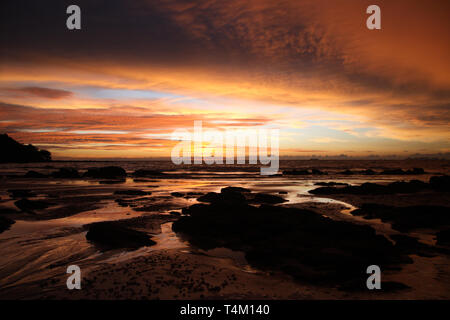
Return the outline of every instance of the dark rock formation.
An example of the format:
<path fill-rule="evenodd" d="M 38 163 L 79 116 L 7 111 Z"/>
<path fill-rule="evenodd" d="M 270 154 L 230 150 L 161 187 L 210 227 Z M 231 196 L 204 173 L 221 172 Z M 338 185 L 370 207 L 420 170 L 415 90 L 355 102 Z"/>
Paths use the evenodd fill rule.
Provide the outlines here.
<path fill-rule="evenodd" d="M 380 219 L 384 222 L 388 222 L 392 223 L 392 228 L 401 231 L 407 231 L 418 228 L 432 228 L 450 226 L 450 208 L 448 207 L 428 205 L 401 207 L 395 207 L 372 203 L 363 204 L 362 207 L 351 212 L 354 215 L 362 216 L 367 219 Z"/>
<path fill-rule="evenodd" d="M 324 186 L 346 186 L 350 185 L 346 183 L 335 182 L 331 181 L 333 182 L 318 182 L 313 185 Z"/>
<path fill-rule="evenodd" d="M 317 283 L 342 284 L 349 280 L 364 281 L 368 278 L 365 273 L 367 266 L 375 263 L 383 269 L 402 263 L 412 263 L 411 259 L 384 237 L 376 234 L 373 228 L 341 221 L 336 221 L 307 210 L 275 206 L 263 205 L 259 208 L 245 203 L 212 202 L 211 204 L 196 204 L 184 209 L 182 217 L 173 223 L 173 230 L 184 234 L 192 244 L 204 249 L 224 247 L 245 252 L 247 262 L 260 269 L 282 271 L 296 278 Z"/>
<path fill-rule="evenodd" d="M 69 168 L 60 168 L 59 170 L 52 173 L 52 177 L 57 178 L 71 178 L 73 179 L 80 178 L 80 175 L 77 169 L 68 167 Z"/>
<path fill-rule="evenodd" d="M 84 175 L 84 177 L 100 179 L 118 179 L 126 177 L 126 172 L 123 168 L 116 166 L 108 166 L 106 167 L 92 168 L 87 171 Z"/>
<path fill-rule="evenodd" d="M 295 169 L 293 170 L 285 170 L 281 173 L 284 175 L 308 175 L 313 174 L 310 171 L 306 170 L 299 170 Z"/>
<path fill-rule="evenodd" d="M 253 203 L 276 204 L 286 202 L 287 200 L 279 196 L 275 195 L 260 193 L 255 193 L 257 194 L 252 194 L 252 196 L 248 198 L 249 203 Z"/>
<path fill-rule="evenodd" d="M 11 225 L 15 223 L 15 221 L 9 218 L 2 216 L 0 216 L 0 233 L 2 233 L 4 231 L 9 229 Z"/>
<path fill-rule="evenodd" d="M 345 194 L 370 195 L 405 193 L 413 193 L 425 190 L 432 190 L 446 192 L 450 191 L 450 176 L 436 176 L 430 178 L 430 182 L 426 183 L 418 180 L 412 180 L 408 182 L 401 181 L 395 182 L 385 185 L 370 183 L 364 183 L 359 186 L 349 186 L 337 188 L 333 187 L 321 187 L 309 191 L 309 193 L 320 195 Z"/>
<path fill-rule="evenodd" d="M 26 178 L 47 178 L 48 176 L 44 174 L 40 173 L 36 171 L 31 170 L 27 172 L 24 176 Z"/>
<path fill-rule="evenodd" d="M 86 235 L 86 239 L 95 243 L 96 243 L 113 248 L 138 248 L 144 246 L 151 246 L 157 243 L 150 239 L 147 233 L 131 229 L 120 225 L 114 222 L 98 222 L 100 223 L 95 223 L 88 226 L 89 230 Z"/>
<path fill-rule="evenodd" d="M 145 191 L 133 189 L 129 189 L 131 190 L 118 190 L 114 192 L 114 194 L 121 195 L 133 195 L 137 196 L 146 195 L 150 195 L 153 193 L 151 192 Z"/>
<path fill-rule="evenodd" d="M 245 196 L 238 192 L 230 192 L 220 193 L 210 192 L 198 198 L 197 197 L 197 201 L 202 202 L 212 203 L 235 204 L 245 203 L 247 201 L 246 200 Z"/>
<path fill-rule="evenodd" d="M 447 192 L 450 191 L 450 176 L 444 176 L 446 175 L 442 176 L 435 176 L 431 177 L 429 182 L 432 189 L 436 190 L 437 191 Z"/>
<path fill-rule="evenodd" d="M 183 197 L 186 195 L 183 193 L 177 192 L 173 192 L 170 194 L 174 197 Z"/>
<path fill-rule="evenodd" d="M 9 192 L 11 197 L 15 199 L 18 198 L 24 198 L 36 196 L 36 195 L 33 191 L 26 189 L 9 189 L 8 192 Z"/>
<path fill-rule="evenodd" d="M 234 192 L 243 193 L 247 193 L 251 192 L 251 190 L 246 188 L 240 187 L 226 187 L 221 189 L 221 193 L 227 193 Z"/>
<path fill-rule="evenodd" d="M 440 245 L 450 245 L 450 228 L 438 232 L 436 235 L 437 244 Z"/>
<path fill-rule="evenodd" d="M 156 170 L 140 169 L 138 170 L 136 170 L 132 175 L 135 177 L 148 177 L 159 176 L 164 175 L 164 173 L 160 171 Z"/>
<path fill-rule="evenodd" d="M 40 210 L 45 209 L 54 204 L 45 201 L 39 200 L 29 200 L 25 198 L 19 200 L 14 203 L 16 206 L 18 208 L 25 212 L 33 213 L 35 209 L 36 210 Z"/>
<path fill-rule="evenodd" d="M 0 163 L 13 162 L 25 163 L 26 162 L 42 162 L 51 161 L 51 154 L 46 150 L 41 150 L 34 146 L 30 144 L 28 145 L 24 145 L 16 141 L 10 137 L 6 134 L 0 134 L 0 147 L 2 151 L 0 153 Z"/>

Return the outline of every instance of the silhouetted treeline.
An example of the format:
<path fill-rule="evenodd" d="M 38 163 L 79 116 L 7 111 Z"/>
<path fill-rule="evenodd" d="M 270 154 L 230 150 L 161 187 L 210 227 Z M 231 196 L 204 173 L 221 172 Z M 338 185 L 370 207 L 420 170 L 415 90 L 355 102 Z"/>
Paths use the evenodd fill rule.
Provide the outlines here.
<path fill-rule="evenodd" d="M 13 162 L 40 162 L 51 161 L 51 153 L 46 150 L 40 150 L 36 147 L 30 144 L 29 145 L 25 145 L 18 142 L 13 139 L 6 134 L 0 134 L 0 163 Z"/>

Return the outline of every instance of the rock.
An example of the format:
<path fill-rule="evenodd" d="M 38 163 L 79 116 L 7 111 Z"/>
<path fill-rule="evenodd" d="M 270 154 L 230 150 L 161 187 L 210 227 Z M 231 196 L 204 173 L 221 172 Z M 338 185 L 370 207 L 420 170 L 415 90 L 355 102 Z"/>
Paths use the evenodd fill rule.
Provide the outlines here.
<path fill-rule="evenodd" d="M 100 184 L 122 184 L 126 182 L 126 179 L 119 179 L 117 180 L 101 180 L 97 182 Z"/>
<path fill-rule="evenodd" d="M 412 170 L 408 170 L 407 169 L 406 174 L 417 175 L 425 174 L 426 173 L 423 168 L 413 168 Z"/>
<path fill-rule="evenodd" d="M 29 200 L 25 198 L 19 200 L 14 203 L 16 206 L 18 208 L 25 212 L 29 212 L 31 213 L 35 210 L 40 210 L 48 208 L 48 207 L 53 205 L 54 204 L 45 201 L 39 200 Z"/>
<path fill-rule="evenodd" d="M 397 207 L 390 206 L 372 203 L 367 203 L 362 205 L 360 209 L 353 210 L 350 214 L 355 215 L 362 216 L 367 219 L 380 219 L 384 222 L 392 222 L 392 228 L 401 231 L 407 231 L 419 228 L 433 228 L 450 226 L 450 208 L 448 207 L 428 205 L 417 206 Z"/>
<path fill-rule="evenodd" d="M 259 193 L 255 193 L 252 198 L 249 199 L 249 202 L 252 203 L 256 203 L 275 204 L 282 203 L 287 201 L 287 200 L 279 196 L 269 194 Z"/>
<path fill-rule="evenodd" d="M 77 169 L 69 167 L 65 168 L 61 168 L 57 171 L 54 172 L 50 175 L 55 178 L 80 178 L 80 175 Z"/>
<path fill-rule="evenodd" d="M 313 185 L 324 186 L 346 186 L 350 185 L 346 183 L 334 182 L 318 182 Z"/>
<path fill-rule="evenodd" d="M 21 212 L 19 211 L 9 207 L 5 207 L 1 206 L 0 209 L 0 215 L 17 214 Z"/>
<path fill-rule="evenodd" d="M 229 192 L 236 193 L 247 193 L 251 192 L 251 190 L 246 188 L 238 187 L 226 187 L 221 189 L 221 193 L 231 193 Z"/>
<path fill-rule="evenodd" d="M 138 169 L 140 170 L 136 170 L 133 174 L 134 177 L 146 177 L 159 176 L 164 175 L 164 173 L 160 171 L 156 170 Z"/>
<path fill-rule="evenodd" d="M 430 178 L 430 184 L 431 188 L 437 191 L 448 192 L 450 191 L 450 176 L 445 175 L 443 176 L 434 176 Z"/>
<path fill-rule="evenodd" d="M 312 169 L 312 174 L 315 175 L 326 175 L 329 173 L 325 172 L 324 172 L 318 169 Z"/>
<path fill-rule="evenodd" d="M 28 162 L 42 162 L 51 161 L 51 154 L 46 150 L 40 150 L 36 147 L 30 144 L 29 145 L 25 145 L 18 142 L 13 139 L 6 134 L 0 134 L 0 148 L 2 151 L 0 154 L 0 163 L 15 162 L 23 163 Z"/>
<path fill-rule="evenodd" d="M 279 191 L 278 194 L 282 194 L 285 195 L 289 193 L 286 191 Z"/>
<path fill-rule="evenodd" d="M 409 182 L 398 181 L 400 182 L 394 182 L 387 185 L 383 185 L 371 183 L 364 183 L 359 186 L 347 186 L 338 188 L 332 187 L 322 187 L 314 189 L 309 191 L 309 193 L 322 195 L 341 194 L 373 195 L 382 194 L 410 193 L 414 193 L 430 188 L 430 185 L 424 182 L 417 180 L 413 180 Z"/>
<path fill-rule="evenodd" d="M 176 192 L 172 192 L 171 195 L 175 197 L 183 197 L 186 195 L 184 193 Z"/>
<path fill-rule="evenodd" d="M 89 229 L 86 235 L 86 239 L 93 242 L 113 248 L 138 248 L 144 246 L 151 246 L 157 243 L 150 239 L 147 233 L 121 226 L 113 222 L 100 222 L 89 225 Z"/>
<path fill-rule="evenodd" d="M 329 285 L 341 284 L 347 281 L 357 279 L 367 279 L 365 272 L 367 266 L 376 262 L 382 269 L 404 263 L 412 263 L 411 259 L 383 236 L 376 234 L 374 229 L 366 225 L 358 225 L 342 221 L 336 221 L 307 210 L 277 206 L 262 205 L 257 207 L 246 204 L 226 204 L 214 202 L 210 204 L 196 204 L 183 209 L 183 216 L 173 223 L 172 227 L 175 232 L 187 235 L 190 242 L 194 245 L 205 250 L 222 247 L 243 251 L 249 264 L 262 270 L 282 271 L 300 280 Z"/>
<path fill-rule="evenodd" d="M 197 198 L 197 201 L 202 202 L 207 202 L 209 203 L 219 201 L 223 198 L 222 197 L 220 194 L 214 192 L 210 192 Z"/>
<path fill-rule="evenodd" d="M 292 170 L 286 170 L 281 173 L 284 175 L 309 175 L 312 173 L 307 170 L 299 170 L 296 169 Z"/>
<path fill-rule="evenodd" d="M 352 171 L 347 169 L 347 170 L 344 171 L 337 174 L 350 175 L 356 174 Z"/>
<path fill-rule="evenodd" d="M 116 166 L 108 166 L 106 167 L 92 168 L 90 169 L 83 175 L 84 177 L 100 179 L 117 179 L 126 177 L 126 172 L 123 168 Z"/>
<path fill-rule="evenodd" d="M 11 197 L 15 199 L 18 198 L 23 198 L 32 197 L 36 196 L 36 194 L 30 190 L 26 189 L 11 189 L 7 191 L 9 192 Z"/>
<path fill-rule="evenodd" d="M 40 173 L 36 171 L 31 170 L 27 172 L 24 176 L 26 178 L 47 178 L 48 176 L 44 174 Z"/>
<path fill-rule="evenodd" d="M 444 229 L 446 230 L 439 231 L 436 235 L 437 244 L 440 245 L 450 245 L 450 229 Z"/>
<path fill-rule="evenodd" d="M 180 216 L 181 214 L 181 213 L 176 211 L 172 211 L 169 213 L 176 216 Z"/>
<path fill-rule="evenodd" d="M 362 174 L 367 175 L 374 175 L 377 173 L 371 169 L 367 169 L 363 171 Z"/>
<path fill-rule="evenodd" d="M 0 216 L 0 233 L 2 233 L 4 231 L 9 229 L 11 225 L 15 223 L 15 221 L 9 218 L 2 216 Z"/>
<path fill-rule="evenodd" d="M 384 170 L 379 174 L 384 175 L 402 175 L 406 174 L 406 172 L 399 168 L 395 169 L 388 169 Z"/>
<path fill-rule="evenodd" d="M 246 198 L 241 193 L 237 192 L 230 192 L 220 193 L 210 192 L 196 199 L 200 202 L 227 204 L 239 204 L 244 203 L 246 202 Z"/>
<path fill-rule="evenodd" d="M 119 195 L 133 195 L 138 196 L 147 195 L 151 195 L 152 193 L 153 192 L 139 190 L 131 189 L 129 190 L 118 190 L 114 192 L 114 194 Z"/>

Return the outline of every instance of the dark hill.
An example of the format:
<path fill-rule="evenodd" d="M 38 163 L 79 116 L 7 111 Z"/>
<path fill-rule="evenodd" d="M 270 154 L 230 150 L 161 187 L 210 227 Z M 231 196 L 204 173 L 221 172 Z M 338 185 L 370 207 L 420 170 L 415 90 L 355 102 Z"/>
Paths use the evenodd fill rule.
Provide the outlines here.
<path fill-rule="evenodd" d="M 40 162 L 51 161 L 51 153 L 46 150 L 40 150 L 36 147 L 30 144 L 29 145 L 25 145 L 18 142 L 13 139 L 6 134 L 0 134 L 0 163 L 13 162 Z"/>

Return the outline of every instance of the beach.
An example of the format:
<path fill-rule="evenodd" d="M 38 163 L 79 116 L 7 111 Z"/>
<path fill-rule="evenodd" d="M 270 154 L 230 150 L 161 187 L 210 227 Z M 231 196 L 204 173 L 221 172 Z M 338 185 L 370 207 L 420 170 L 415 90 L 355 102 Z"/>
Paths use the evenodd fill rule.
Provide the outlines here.
<path fill-rule="evenodd" d="M 0 215 L 15 222 L 0 234 L 0 299 L 450 299 L 450 259 L 448 245 L 436 242 L 436 234 L 446 225 L 402 229 L 385 217 L 366 218 L 363 212 L 357 215 L 351 213 L 367 204 L 376 203 L 392 207 L 425 206 L 450 207 L 448 192 L 424 187 L 420 191 L 373 194 L 350 193 L 314 194 L 309 191 L 319 188 L 332 188 L 337 183 L 358 187 L 368 182 L 385 186 L 393 182 L 417 180 L 427 184 L 431 177 L 444 176 L 450 172 L 450 162 L 433 160 L 379 161 L 295 160 L 282 162 L 280 174 L 273 176 L 259 176 L 259 168 L 250 166 L 198 166 L 183 168 L 164 161 L 82 162 L 60 162 L 29 164 L 1 165 Z M 310 251 L 296 251 L 303 242 L 278 244 L 273 248 L 294 248 L 299 260 L 291 263 L 280 253 L 268 253 L 283 262 L 283 267 L 269 256 L 265 262 L 256 257 L 260 244 L 242 234 L 236 238 L 228 232 L 237 223 L 223 231 L 214 219 L 203 228 L 213 230 L 204 234 L 200 231 L 189 234 L 190 221 L 208 221 L 208 214 L 222 202 L 231 213 L 248 207 L 257 214 L 247 222 L 250 230 L 261 213 L 276 222 L 275 214 L 286 216 L 305 214 L 308 229 L 341 228 L 350 232 L 348 242 L 337 243 L 334 250 L 324 242 L 331 233 L 314 234 L 311 244 L 322 254 L 315 258 Z M 370 291 L 353 286 L 354 276 L 330 274 L 335 260 L 325 262 L 326 268 L 314 261 L 328 256 L 345 257 L 357 241 L 367 241 L 369 249 L 380 246 L 391 252 L 382 275 L 385 290 Z M 123 243 L 102 234 L 95 235 L 92 226 L 99 224 L 108 230 L 116 231 L 133 230 L 132 236 L 148 235 L 152 244 Z M 127 173 L 122 178 L 103 176 L 88 177 L 84 174 L 93 168 L 104 168 L 110 166 L 122 167 Z M 68 265 L 79 265 L 82 275 L 81 290 L 67 290 Z M 71 176 L 62 168 L 74 168 L 80 176 Z M 374 235 L 362 236 L 358 228 L 371 231 Z M 221 241 L 213 237 L 218 232 L 224 232 Z M 274 230 L 267 229 L 266 237 L 270 239 Z M 414 168 L 422 168 L 423 172 L 408 172 Z M 259 237 L 258 230 L 252 230 L 253 238 Z M 338 265 L 335 270 L 343 270 L 346 266 Z M 375 174 L 367 174 L 367 169 L 373 170 Z M 95 238 L 87 239 L 89 231 Z M 402 174 L 393 170 L 404 169 Z M 296 271 L 286 269 L 287 264 Z M 338 242 L 343 236 L 337 233 Z M 282 234 L 278 241 L 285 241 Z"/>

